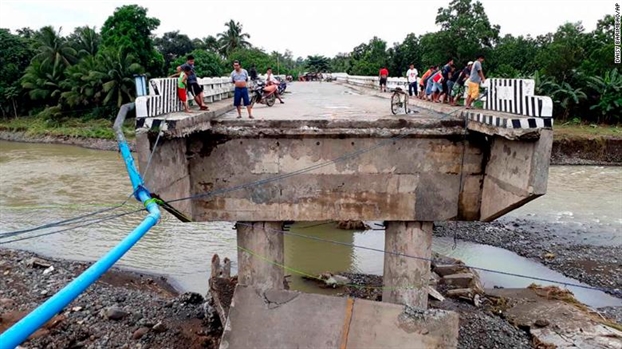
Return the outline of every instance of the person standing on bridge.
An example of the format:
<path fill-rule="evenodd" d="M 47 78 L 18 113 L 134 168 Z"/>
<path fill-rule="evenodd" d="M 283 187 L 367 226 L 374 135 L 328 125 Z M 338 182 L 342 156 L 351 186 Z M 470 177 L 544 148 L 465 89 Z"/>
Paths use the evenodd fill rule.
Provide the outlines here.
<path fill-rule="evenodd" d="M 439 98 L 440 102 L 441 103 L 445 103 L 445 97 L 449 98 L 450 94 L 448 82 L 449 82 L 451 75 L 455 69 L 454 64 L 454 60 L 450 59 L 448 63 L 442 68 L 442 90 Z"/>
<path fill-rule="evenodd" d="M 429 93 L 425 90 L 427 90 L 427 84 L 429 80 L 429 77 L 434 73 L 436 68 L 435 66 L 431 66 L 423 75 L 419 81 L 420 93 L 419 98 L 424 100 Z M 430 88 L 431 90 L 431 85 Z"/>
<path fill-rule="evenodd" d="M 382 91 L 386 92 L 386 88 L 387 80 L 389 73 L 388 68 L 387 70 L 384 66 L 383 68 L 381 68 L 379 72 L 380 82 L 380 89 L 381 93 Z"/>
<path fill-rule="evenodd" d="M 241 109 L 241 104 L 242 100 L 247 108 L 248 114 L 250 119 L 253 119 L 252 112 L 252 106 L 250 105 L 250 101 L 248 93 L 247 83 L 249 79 L 249 73 L 244 69 L 242 69 L 239 61 L 235 60 L 233 64 L 234 69 L 231 74 L 231 82 L 235 85 L 234 96 L 234 106 L 236 107 L 238 115 L 237 118 L 242 118 Z"/>
<path fill-rule="evenodd" d="M 410 64 L 410 68 L 406 73 L 409 86 L 409 96 L 417 96 L 417 89 L 418 81 L 417 83 L 418 72 L 416 68 L 415 69 L 414 64 Z M 414 95 L 413 93 L 414 90 Z"/>
<path fill-rule="evenodd" d="M 484 55 L 479 55 L 476 60 L 473 64 L 470 74 L 468 82 L 468 96 L 465 105 L 467 109 L 471 109 L 471 103 L 479 98 L 479 89 L 481 84 L 485 82 L 485 77 L 483 73 L 481 64 L 484 60 Z"/>
<path fill-rule="evenodd" d="M 186 89 L 187 89 L 187 82 L 188 76 L 191 72 L 191 68 L 187 66 L 185 67 L 184 67 L 178 79 L 178 96 L 181 102 L 183 103 L 185 112 L 190 113 L 191 111 L 189 108 Z"/>
<path fill-rule="evenodd" d="M 186 67 L 190 67 L 190 73 L 188 74 L 187 83 L 188 90 L 194 95 L 195 102 L 200 106 L 200 110 L 209 110 L 209 108 L 205 105 L 204 100 L 203 88 L 198 82 L 194 67 L 195 59 L 193 55 L 187 55 L 187 62 L 177 67 L 177 74 L 172 76 L 179 76 Z"/>
<path fill-rule="evenodd" d="M 459 74 L 458 78 L 454 86 L 454 98 L 451 105 L 455 106 L 460 99 L 463 91 L 466 99 L 468 90 L 465 88 L 473 65 L 473 61 L 469 61 Z"/>

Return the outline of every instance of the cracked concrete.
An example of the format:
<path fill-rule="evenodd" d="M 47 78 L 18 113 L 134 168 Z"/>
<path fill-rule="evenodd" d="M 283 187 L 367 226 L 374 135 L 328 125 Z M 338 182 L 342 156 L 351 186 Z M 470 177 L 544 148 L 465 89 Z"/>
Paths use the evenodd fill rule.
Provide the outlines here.
<path fill-rule="evenodd" d="M 404 309 L 401 305 L 363 300 L 279 290 L 260 291 L 243 285 L 238 285 L 235 290 L 234 299 L 221 341 L 220 349 L 275 348 L 328 348 L 342 349 L 375 348 L 400 349 L 405 347 L 418 348 L 456 348 L 458 335 L 458 313 L 438 310 L 420 311 L 421 317 L 404 316 Z M 278 302 L 278 307 L 271 306 L 271 302 Z M 266 298 L 271 299 L 267 305 Z"/>

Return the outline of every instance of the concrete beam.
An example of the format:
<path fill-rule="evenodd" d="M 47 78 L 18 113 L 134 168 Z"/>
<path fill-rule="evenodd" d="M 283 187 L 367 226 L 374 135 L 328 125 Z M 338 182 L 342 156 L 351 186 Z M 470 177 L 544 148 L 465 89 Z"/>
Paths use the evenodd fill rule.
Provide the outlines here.
<path fill-rule="evenodd" d="M 235 291 L 228 318 L 220 344 L 220 349 L 284 348 L 313 349 L 317 348 L 330 349 L 385 348 L 391 349 L 412 348 L 456 348 L 458 337 L 458 313 L 436 310 L 419 311 L 395 304 L 313 294 L 308 294 L 282 290 L 268 290 L 264 292 L 238 284 Z"/>
<path fill-rule="evenodd" d="M 553 139 L 552 131 L 543 129 L 540 133 L 540 138 L 534 142 L 518 142 L 499 137 L 492 138 L 490 154 L 490 158 L 485 167 L 485 173 L 482 193 L 481 216 L 480 221 L 491 221 L 545 194 L 547 187 L 548 172 Z"/>
<path fill-rule="evenodd" d="M 430 276 L 430 265 L 433 222 L 399 222 L 391 221 L 387 223 L 385 238 L 385 250 L 405 255 L 420 257 L 427 260 L 418 259 L 386 253 L 384 257 L 384 287 L 382 298 L 383 302 L 403 304 L 426 310 L 428 303 L 428 288 Z"/>
<path fill-rule="evenodd" d="M 283 234 L 278 232 L 282 229 L 282 222 L 238 222 L 236 225 L 237 232 L 238 254 L 238 283 L 251 286 L 262 290 L 273 289 L 284 289 L 284 239 Z"/>
<path fill-rule="evenodd" d="M 433 221 L 455 219 L 463 212 L 477 213 L 480 207 L 469 207 L 479 203 L 479 189 L 469 187 L 465 193 L 474 194 L 474 198 L 460 196 L 461 181 L 479 186 L 479 179 L 469 180 L 470 173 L 481 177 L 482 150 L 460 139 L 432 138 L 401 138 L 379 147 L 377 138 L 232 138 L 222 135 L 202 136 L 197 135 L 189 137 L 186 155 L 192 183 L 191 193 L 200 193 L 239 186 L 290 173 L 316 165 L 324 164 L 310 172 L 234 191 L 204 200 L 193 200 L 193 219 L 197 221 L 221 220 L 226 221 L 269 221 L 372 220 Z M 361 149 L 374 149 L 368 152 L 334 163 L 330 161 Z"/>

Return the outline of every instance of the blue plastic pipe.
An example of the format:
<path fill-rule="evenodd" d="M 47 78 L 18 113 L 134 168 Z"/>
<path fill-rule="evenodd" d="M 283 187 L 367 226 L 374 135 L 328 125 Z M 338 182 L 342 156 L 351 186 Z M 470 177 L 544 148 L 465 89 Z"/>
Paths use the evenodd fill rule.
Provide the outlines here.
<path fill-rule="evenodd" d="M 121 107 L 114 126 L 117 136 L 120 151 L 125 163 L 134 191 L 135 197 L 144 204 L 147 202 L 146 207 L 149 214 L 130 234 L 104 256 L 65 287 L 9 329 L 0 335 L 0 349 L 13 349 L 22 343 L 32 334 L 60 312 L 106 272 L 128 251 L 159 221 L 161 214 L 158 206 L 155 202 L 147 201 L 151 199 L 149 191 L 143 187 L 143 181 L 135 166 L 128 146 L 120 127 L 128 111 L 132 109 L 133 105 L 126 104 Z"/>

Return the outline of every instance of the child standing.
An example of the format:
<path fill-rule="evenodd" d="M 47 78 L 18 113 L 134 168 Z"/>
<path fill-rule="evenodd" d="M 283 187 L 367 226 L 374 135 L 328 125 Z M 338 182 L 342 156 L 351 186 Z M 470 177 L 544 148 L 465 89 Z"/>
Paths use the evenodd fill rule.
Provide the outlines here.
<path fill-rule="evenodd" d="M 180 75 L 178 79 L 178 95 L 180 100 L 184 105 L 184 112 L 191 113 L 188 102 L 187 97 L 187 91 L 186 93 L 188 75 L 191 71 L 191 66 L 184 66 L 184 68 Z"/>

